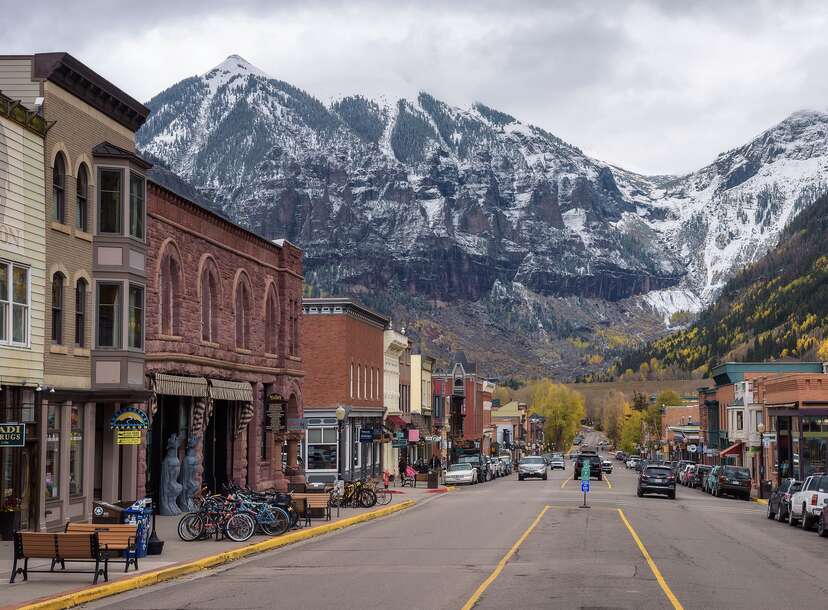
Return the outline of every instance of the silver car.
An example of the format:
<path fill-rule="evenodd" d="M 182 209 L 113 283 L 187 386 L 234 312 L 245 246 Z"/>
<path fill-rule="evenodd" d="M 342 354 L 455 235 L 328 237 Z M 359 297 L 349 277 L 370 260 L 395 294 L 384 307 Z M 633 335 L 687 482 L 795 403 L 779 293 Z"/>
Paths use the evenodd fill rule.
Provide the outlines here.
<path fill-rule="evenodd" d="M 541 456 L 526 456 L 521 459 L 518 465 L 518 479 L 521 481 L 529 477 L 540 478 L 547 481 L 547 461 Z"/>
<path fill-rule="evenodd" d="M 449 466 L 445 476 L 445 480 L 446 484 L 476 484 L 478 481 L 478 473 L 476 468 L 472 464 L 466 463 L 457 463 Z"/>
<path fill-rule="evenodd" d="M 563 456 L 553 456 L 550 461 L 549 465 L 551 470 L 560 469 L 565 471 L 565 462 Z"/>

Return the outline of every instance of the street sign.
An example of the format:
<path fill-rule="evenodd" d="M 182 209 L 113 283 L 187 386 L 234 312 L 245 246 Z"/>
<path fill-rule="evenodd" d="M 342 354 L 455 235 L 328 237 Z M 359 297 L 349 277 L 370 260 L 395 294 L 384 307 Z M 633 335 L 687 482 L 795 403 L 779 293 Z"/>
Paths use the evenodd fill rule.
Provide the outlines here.
<path fill-rule="evenodd" d="M 590 477 L 590 465 L 589 461 L 585 461 L 582 466 L 581 475 L 581 480 L 589 482 Z"/>
<path fill-rule="evenodd" d="M 691 453 L 696 453 L 698 449 L 697 445 L 693 444 L 691 444 L 687 446 L 687 450 Z"/>
<path fill-rule="evenodd" d="M 585 493 L 589 492 L 590 490 L 590 484 L 589 480 L 585 480 L 581 482 L 581 491 Z"/>

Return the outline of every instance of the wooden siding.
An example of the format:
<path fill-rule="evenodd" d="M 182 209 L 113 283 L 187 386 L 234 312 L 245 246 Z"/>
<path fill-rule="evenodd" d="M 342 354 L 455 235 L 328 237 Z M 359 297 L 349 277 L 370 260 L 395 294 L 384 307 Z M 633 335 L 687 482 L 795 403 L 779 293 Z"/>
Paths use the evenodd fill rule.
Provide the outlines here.
<path fill-rule="evenodd" d="M 45 255 L 45 191 L 43 157 L 44 153 L 43 139 L 15 123 L 0 117 L 0 226 L 0 258 L 30 266 L 31 281 L 30 316 L 31 341 L 29 347 L 0 346 L 0 376 L 4 383 L 43 382 Z"/>
<path fill-rule="evenodd" d="M 24 57 L 18 58 L 0 58 L 0 91 L 12 99 L 21 101 L 24 106 L 33 109 L 35 100 L 40 94 L 40 83 L 32 80 L 32 59 Z"/>

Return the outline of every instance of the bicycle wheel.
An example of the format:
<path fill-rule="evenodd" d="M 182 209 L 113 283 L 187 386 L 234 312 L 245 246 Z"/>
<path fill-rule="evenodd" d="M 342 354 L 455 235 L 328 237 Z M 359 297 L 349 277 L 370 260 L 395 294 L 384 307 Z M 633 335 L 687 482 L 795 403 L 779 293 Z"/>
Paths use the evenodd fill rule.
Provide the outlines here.
<path fill-rule="evenodd" d="M 286 532 L 290 527 L 290 518 L 287 512 L 283 508 L 271 506 L 263 510 L 257 515 L 259 525 L 264 533 L 271 536 L 277 536 Z"/>
<path fill-rule="evenodd" d="M 197 539 L 201 536 L 204 529 L 204 521 L 199 513 L 190 513 L 183 516 L 180 520 L 178 526 L 178 536 L 184 541 L 193 541 Z"/>
<path fill-rule="evenodd" d="M 252 537 L 256 528 L 256 524 L 253 518 L 248 513 L 236 513 L 229 518 L 226 523 L 224 528 L 226 536 L 235 542 L 244 542 Z"/>
<path fill-rule="evenodd" d="M 375 493 L 377 500 L 377 504 L 383 506 L 391 503 L 393 496 L 389 490 L 385 489 L 376 489 Z"/>
<path fill-rule="evenodd" d="M 363 488 L 360 493 L 359 498 L 359 504 L 363 507 L 368 508 L 372 507 L 377 504 L 377 495 L 371 490 L 367 488 Z"/>

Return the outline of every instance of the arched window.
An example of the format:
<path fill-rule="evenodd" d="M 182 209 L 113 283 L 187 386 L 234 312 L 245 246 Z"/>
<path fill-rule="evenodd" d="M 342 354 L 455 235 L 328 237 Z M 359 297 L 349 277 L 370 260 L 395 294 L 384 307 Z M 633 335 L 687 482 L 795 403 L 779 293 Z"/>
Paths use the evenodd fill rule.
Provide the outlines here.
<path fill-rule="evenodd" d="M 65 278 L 64 274 L 60 272 L 55 272 L 52 278 L 52 328 L 51 341 L 55 344 L 63 344 L 63 327 L 64 297 L 64 284 Z"/>
<path fill-rule="evenodd" d="M 160 332 L 164 335 L 180 335 L 179 313 L 180 309 L 180 269 L 178 261 L 172 254 L 168 253 L 162 260 L 160 270 L 159 285 L 160 295 L 159 299 L 160 305 Z"/>
<path fill-rule="evenodd" d="M 216 276 L 210 266 L 207 266 L 202 273 L 201 286 L 202 326 L 202 341 L 218 343 L 218 318 L 219 314 L 218 305 L 218 286 Z"/>
<path fill-rule="evenodd" d="M 53 169 L 53 219 L 61 223 L 65 223 L 66 212 L 65 205 L 65 190 L 66 162 L 63 154 L 59 152 L 56 157 Z"/>
<path fill-rule="evenodd" d="M 267 293 L 265 316 L 265 352 L 272 354 L 278 354 L 279 319 L 278 301 L 272 285 Z"/>
<path fill-rule="evenodd" d="M 235 300 L 236 338 L 236 348 L 249 349 L 249 291 L 245 282 L 239 281 L 236 291 Z"/>
<path fill-rule="evenodd" d="M 75 291 L 75 344 L 79 347 L 85 347 L 85 325 L 86 319 L 85 315 L 86 307 L 87 283 L 85 279 L 81 278 L 77 280 Z"/>
<path fill-rule="evenodd" d="M 78 173 L 76 184 L 76 227 L 84 232 L 88 231 L 88 172 L 85 164 L 81 164 Z"/>

